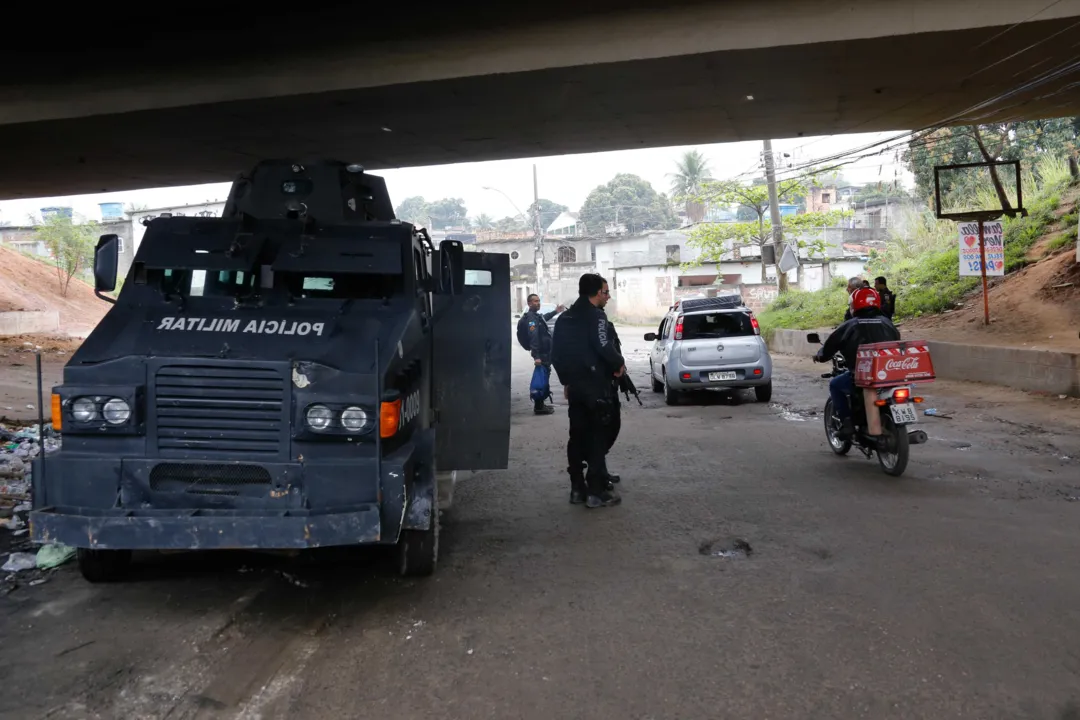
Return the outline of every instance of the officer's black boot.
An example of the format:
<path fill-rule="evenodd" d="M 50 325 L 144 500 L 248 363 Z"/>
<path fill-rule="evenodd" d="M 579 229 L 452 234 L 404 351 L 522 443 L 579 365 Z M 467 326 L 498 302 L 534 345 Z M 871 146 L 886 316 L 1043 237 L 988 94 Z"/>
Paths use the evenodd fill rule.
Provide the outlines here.
<path fill-rule="evenodd" d="M 575 472 L 572 468 L 567 468 L 571 478 L 570 504 L 581 504 L 585 502 L 586 498 L 586 486 L 584 474 L 580 468 Z"/>
<path fill-rule="evenodd" d="M 549 415 L 554 413 L 555 411 L 553 406 L 546 405 L 543 400 L 541 400 L 534 403 L 534 414 L 539 415 Z"/>
<path fill-rule="evenodd" d="M 608 472 L 607 477 L 606 488 L 608 492 L 614 491 L 614 485 L 620 482 L 621 476 Z M 583 469 L 587 469 L 587 463 L 583 463 Z"/>
<path fill-rule="evenodd" d="M 609 507 L 617 505 L 621 503 L 621 497 L 609 490 L 605 490 L 597 495 L 589 495 L 586 500 L 586 508 L 593 509 L 604 507 Z"/>

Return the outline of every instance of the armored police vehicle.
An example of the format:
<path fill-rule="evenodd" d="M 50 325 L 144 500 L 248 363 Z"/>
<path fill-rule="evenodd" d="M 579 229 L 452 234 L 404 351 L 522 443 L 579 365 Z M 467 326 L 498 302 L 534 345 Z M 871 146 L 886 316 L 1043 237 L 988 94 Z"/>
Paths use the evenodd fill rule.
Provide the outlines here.
<path fill-rule="evenodd" d="M 32 538 L 75 546 L 82 574 L 91 581 L 116 580 L 127 567 L 133 550 L 221 549 L 226 548 L 293 549 L 364 544 L 396 544 L 402 574 L 430 575 L 437 560 L 440 495 L 456 470 L 506 469 L 509 443 L 510 327 L 509 259 L 505 254 L 469 253 L 455 240 L 433 246 L 425 230 L 396 219 L 383 181 L 354 164 L 269 161 L 234 181 L 222 218 L 162 217 L 150 222 L 115 304 L 70 360 L 52 396 L 53 425 L 63 433 L 62 449 L 37 462 L 33 474 Z M 95 248 L 94 267 L 97 295 L 116 289 L 118 238 L 105 234 Z"/>

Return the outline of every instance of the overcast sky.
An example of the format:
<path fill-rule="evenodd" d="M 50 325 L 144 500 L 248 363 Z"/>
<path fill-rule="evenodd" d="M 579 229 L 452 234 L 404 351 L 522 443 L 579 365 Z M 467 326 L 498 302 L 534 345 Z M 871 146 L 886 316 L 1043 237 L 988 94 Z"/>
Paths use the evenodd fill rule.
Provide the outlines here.
<path fill-rule="evenodd" d="M 485 213 L 496 219 L 518 213 L 503 194 L 484 187 L 498 188 L 523 212 L 532 200 L 532 164 L 537 163 L 540 196 L 578 210 L 592 189 L 609 181 L 617 173 L 635 173 L 650 182 L 659 191 L 668 192 L 675 161 L 688 147 L 661 148 L 401 169 L 373 172 L 386 178 L 392 202 L 396 205 L 408 196 L 419 195 L 430 201 L 446 197 L 462 197 L 471 217 Z M 70 206 L 81 217 L 100 220 L 99 202 L 117 202 L 149 208 L 156 208 L 226 199 L 228 183 L 0 202 L 0 221 L 13 225 L 26 224 L 29 215 L 39 215 L 41 207 Z M 774 141 L 774 151 L 791 155 L 787 162 L 808 163 L 899 136 L 903 131 Z M 842 169 L 845 179 L 857 184 L 897 180 L 909 187 L 913 180 L 899 161 L 897 142 L 857 154 L 862 157 Z M 706 154 L 714 178 L 760 176 L 760 141 L 692 146 Z"/>

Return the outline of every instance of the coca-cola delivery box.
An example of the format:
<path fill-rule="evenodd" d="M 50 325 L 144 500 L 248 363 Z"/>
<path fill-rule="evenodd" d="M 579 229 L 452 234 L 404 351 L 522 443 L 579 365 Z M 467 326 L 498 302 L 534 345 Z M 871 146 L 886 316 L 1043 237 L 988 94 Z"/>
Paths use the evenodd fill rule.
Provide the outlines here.
<path fill-rule="evenodd" d="M 904 384 L 933 382 L 935 375 L 928 346 L 925 341 L 894 341 L 862 345 L 858 347 L 855 374 L 856 385 L 860 387 L 878 387 Z"/>

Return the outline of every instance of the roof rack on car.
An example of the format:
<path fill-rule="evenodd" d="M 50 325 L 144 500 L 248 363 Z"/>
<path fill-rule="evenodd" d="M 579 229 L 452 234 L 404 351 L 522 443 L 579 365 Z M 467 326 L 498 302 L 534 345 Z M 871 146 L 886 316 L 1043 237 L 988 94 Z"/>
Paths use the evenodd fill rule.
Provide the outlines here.
<path fill-rule="evenodd" d="M 677 309 L 684 312 L 704 310 L 727 309 L 739 308 L 744 306 L 742 295 L 734 294 L 715 297 L 697 298 L 689 298 L 678 301 L 676 304 Z"/>

